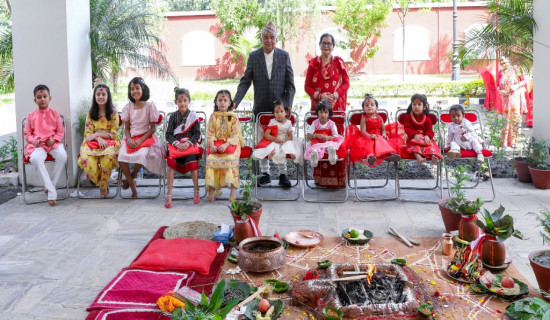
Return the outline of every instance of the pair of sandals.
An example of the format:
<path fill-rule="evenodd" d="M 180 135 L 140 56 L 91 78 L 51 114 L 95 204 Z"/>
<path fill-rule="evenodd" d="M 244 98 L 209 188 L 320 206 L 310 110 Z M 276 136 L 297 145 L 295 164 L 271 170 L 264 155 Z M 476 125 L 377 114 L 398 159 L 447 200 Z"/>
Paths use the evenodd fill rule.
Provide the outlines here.
<path fill-rule="evenodd" d="M 199 190 L 194 190 L 194 195 L 193 202 L 194 204 L 198 204 L 200 203 L 200 199 Z M 167 208 L 171 208 L 172 204 L 172 195 L 170 194 L 168 194 L 165 203 L 165 207 Z"/>

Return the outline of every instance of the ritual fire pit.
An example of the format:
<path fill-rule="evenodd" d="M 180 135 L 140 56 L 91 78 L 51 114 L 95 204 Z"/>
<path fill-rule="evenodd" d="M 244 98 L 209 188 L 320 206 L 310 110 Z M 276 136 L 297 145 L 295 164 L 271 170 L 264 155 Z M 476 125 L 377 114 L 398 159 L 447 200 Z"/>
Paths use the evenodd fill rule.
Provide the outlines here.
<path fill-rule="evenodd" d="M 286 255 L 283 245 L 283 241 L 274 237 L 252 237 L 241 241 L 239 245 L 238 265 L 243 271 L 260 272 L 268 272 L 279 268 L 285 264 L 285 259 Z"/>
<path fill-rule="evenodd" d="M 292 302 L 297 305 L 303 304 L 319 310 L 326 306 L 342 310 L 345 318 L 378 317 L 382 319 L 393 319 L 397 317 L 409 317 L 414 318 L 418 313 L 417 309 L 420 305 L 417 300 L 422 300 L 422 295 L 418 282 L 411 273 L 411 269 L 390 264 L 362 264 L 356 265 L 343 264 L 330 266 L 323 278 L 296 282 L 293 287 L 292 294 Z"/>

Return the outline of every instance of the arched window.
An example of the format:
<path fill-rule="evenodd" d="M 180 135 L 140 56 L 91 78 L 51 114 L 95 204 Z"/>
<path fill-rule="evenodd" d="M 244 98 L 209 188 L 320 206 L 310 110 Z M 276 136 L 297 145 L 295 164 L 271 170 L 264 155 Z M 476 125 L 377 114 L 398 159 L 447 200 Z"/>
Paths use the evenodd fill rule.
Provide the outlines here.
<path fill-rule="evenodd" d="M 423 27 L 416 25 L 406 25 L 405 30 L 405 61 L 422 60 L 430 60 L 429 51 L 430 47 L 429 38 L 429 30 Z M 403 61 L 403 28 L 399 28 L 394 31 L 394 61 Z"/>
<path fill-rule="evenodd" d="M 205 31 L 193 31 L 184 35 L 181 40 L 181 66 L 207 66 L 216 65 L 215 52 L 215 44 L 216 38 L 211 34 Z"/>
<path fill-rule="evenodd" d="M 322 34 L 326 33 L 330 33 L 334 37 L 336 44 L 332 52 L 334 56 L 338 56 L 342 58 L 346 62 L 351 62 L 350 51 L 349 47 L 345 48 L 345 49 L 340 46 L 342 44 L 349 44 L 349 38 L 346 31 L 339 31 L 338 28 L 331 27 L 323 29 L 316 34 L 316 55 L 320 55 L 321 53 L 318 43 L 320 38 Z"/>

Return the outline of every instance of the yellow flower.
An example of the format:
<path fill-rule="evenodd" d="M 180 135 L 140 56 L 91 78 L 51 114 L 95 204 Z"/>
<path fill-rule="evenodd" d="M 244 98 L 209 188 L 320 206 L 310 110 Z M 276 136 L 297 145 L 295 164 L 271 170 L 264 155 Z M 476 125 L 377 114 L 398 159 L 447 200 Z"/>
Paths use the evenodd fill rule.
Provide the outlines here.
<path fill-rule="evenodd" d="M 470 95 L 468 94 L 467 93 L 466 98 L 470 98 Z"/>
<path fill-rule="evenodd" d="M 469 101 L 465 101 L 464 103 L 465 105 L 469 105 L 471 103 Z"/>

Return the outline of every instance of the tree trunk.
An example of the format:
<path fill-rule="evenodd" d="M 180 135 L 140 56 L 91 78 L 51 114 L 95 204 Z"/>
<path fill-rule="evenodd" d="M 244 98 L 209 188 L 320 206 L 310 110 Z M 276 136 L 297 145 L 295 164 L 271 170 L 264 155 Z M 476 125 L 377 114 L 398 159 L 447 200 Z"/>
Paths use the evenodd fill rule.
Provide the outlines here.
<path fill-rule="evenodd" d="M 402 36 L 402 80 L 404 83 L 405 79 L 405 74 L 406 70 L 405 65 L 405 17 L 403 17 L 403 21 Z"/>

